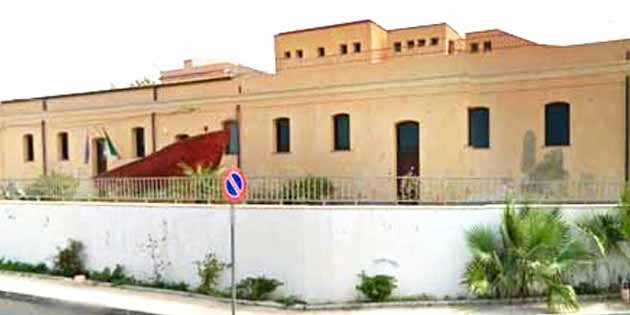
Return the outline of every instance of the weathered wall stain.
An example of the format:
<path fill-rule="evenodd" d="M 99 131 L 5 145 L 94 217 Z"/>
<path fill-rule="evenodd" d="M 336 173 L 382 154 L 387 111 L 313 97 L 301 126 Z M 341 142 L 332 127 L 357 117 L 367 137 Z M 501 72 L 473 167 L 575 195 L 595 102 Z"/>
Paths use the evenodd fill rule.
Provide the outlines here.
<path fill-rule="evenodd" d="M 542 161 L 536 163 L 536 138 L 533 131 L 529 130 L 524 134 L 521 165 L 521 169 L 526 179 L 545 181 L 548 180 L 563 180 L 568 178 L 569 174 L 564 165 L 564 155 L 562 149 L 554 149 L 544 154 Z"/>

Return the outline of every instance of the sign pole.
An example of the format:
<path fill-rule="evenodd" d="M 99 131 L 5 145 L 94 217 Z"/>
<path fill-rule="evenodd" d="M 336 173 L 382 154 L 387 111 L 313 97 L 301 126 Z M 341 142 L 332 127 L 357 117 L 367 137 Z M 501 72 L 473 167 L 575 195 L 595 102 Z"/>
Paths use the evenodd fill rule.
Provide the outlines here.
<path fill-rule="evenodd" d="M 231 251 L 231 307 L 232 315 L 235 315 L 236 309 L 235 310 L 236 298 L 235 275 L 236 262 L 235 261 L 235 207 L 232 202 L 230 205 L 230 217 Z"/>
<path fill-rule="evenodd" d="M 221 180 L 221 187 L 223 195 L 230 204 L 230 241 L 231 263 L 231 311 L 232 315 L 235 315 L 236 311 L 236 269 L 235 246 L 235 227 L 236 223 L 235 220 L 236 210 L 234 204 L 242 200 L 245 196 L 247 183 L 245 177 L 240 169 L 233 167 L 226 171 Z"/>

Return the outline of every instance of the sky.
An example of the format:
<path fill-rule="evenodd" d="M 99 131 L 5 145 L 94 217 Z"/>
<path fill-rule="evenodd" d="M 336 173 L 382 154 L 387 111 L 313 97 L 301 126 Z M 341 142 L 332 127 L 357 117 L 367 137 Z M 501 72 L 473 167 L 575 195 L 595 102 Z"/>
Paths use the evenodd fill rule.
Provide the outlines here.
<path fill-rule="evenodd" d="M 498 28 L 539 43 L 561 45 L 630 38 L 630 1 L 612 0 L 584 1 L 573 0 L 485 1 L 406 1 L 398 0 L 376 1 L 359 0 L 275 1 L 204 1 L 84 0 L 80 1 L 58 0 L 53 1 L 3 0 L 0 4 L 0 100 L 5 100 L 124 87 L 135 80 L 145 77 L 157 80 L 160 71 L 180 68 L 184 59 L 220 59 L 242 64 L 270 72 L 274 71 L 273 36 L 279 32 L 366 19 L 370 19 L 386 28 L 394 28 L 446 22 L 461 33 Z"/>

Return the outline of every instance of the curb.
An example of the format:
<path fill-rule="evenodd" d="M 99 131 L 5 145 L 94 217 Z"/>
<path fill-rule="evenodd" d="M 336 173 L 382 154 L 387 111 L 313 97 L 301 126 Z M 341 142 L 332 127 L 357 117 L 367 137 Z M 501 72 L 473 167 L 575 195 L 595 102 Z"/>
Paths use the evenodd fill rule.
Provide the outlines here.
<path fill-rule="evenodd" d="M 521 299 L 469 299 L 447 300 L 401 301 L 379 302 L 351 302 L 308 304 L 300 304 L 289 306 L 273 301 L 253 301 L 236 299 L 236 305 L 253 306 L 282 310 L 309 311 L 353 310 L 364 309 L 377 309 L 397 307 L 419 307 L 452 306 L 511 305 L 519 305 L 545 302 L 541 296 Z M 225 304 L 231 303 L 231 299 L 211 296 L 196 293 L 127 285 L 114 285 L 110 283 L 87 280 L 79 282 L 63 277 L 40 274 L 6 271 L 0 270 L 0 274 L 20 277 L 62 282 L 78 286 L 111 288 L 139 292 L 155 293 L 218 302 Z M 69 303 L 61 299 L 43 297 L 27 294 L 17 293 L 0 290 L 0 297 L 16 300 L 31 302 L 46 302 Z M 619 294 L 604 294 L 600 295 L 578 295 L 579 301 L 606 301 L 618 299 Z M 149 313 L 117 308 L 102 307 L 116 314 L 121 313 L 132 315 L 158 315 L 160 314 Z M 630 315 L 630 313 L 614 313 Z"/>

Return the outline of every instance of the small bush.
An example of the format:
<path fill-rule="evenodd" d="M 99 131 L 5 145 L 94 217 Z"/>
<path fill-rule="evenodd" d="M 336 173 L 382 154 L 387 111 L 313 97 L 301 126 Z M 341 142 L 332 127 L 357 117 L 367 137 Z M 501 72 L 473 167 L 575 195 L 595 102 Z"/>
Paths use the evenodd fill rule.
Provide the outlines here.
<path fill-rule="evenodd" d="M 70 239 L 67 247 L 58 249 L 59 251 L 54 260 L 53 274 L 68 277 L 73 277 L 73 276 L 86 273 L 84 262 L 85 256 L 83 252 L 84 248 L 83 244 L 78 241 Z"/>
<path fill-rule="evenodd" d="M 237 293 L 237 297 L 241 299 L 252 300 L 260 300 L 267 299 L 269 295 L 279 287 L 283 285 L 283 283 L 277 280 L 273 279 L 269 279 L 263 276 L 261 277 L 249 277 L 240 281 L 236 287 Z"/>
<path fill-rule="evenodd" d="M 356 286 L 356 289 L 364 295 L 371 301 L 375 301 L 377 302 L 384 301 L 391 296 L 392 292 L 396 287 L 396 280 L 393 276 L 383 275 L 367 276 L 363 270 L 359 275 L 360 279 L 360 284 Z"/>
<path fill-rule="evenodd" d="M 135 281 L 133 278 L 126 275 L 123 266 L 119 265 L 116 265 L 113 271 L 108 267 L 104 268 L 102 272 L 94 271 L 89 271 L 88 278 L 95 281 L 108 282 L 116 285 L 129 284 L 133 283 Z"/>
<path fill-rule="evenodd" d="M 79 184 L 79 182 L 72 176 L 59 173 L 53 171 L 48 175 L 40 175 L 33 183 L 26 187 L 25 192 L 26 196 L 32 198 L 57 199 L 72 199 L 76 194 Z"/>
<path fill-rule="evenodd" d="M 19 272 L 31 273 L 42 274 L 46 274 L 51 273 L 49 269 L 44 263 L 34 264 L 20 262 L 8 260 L 0 259 L 0 270 Z"/>
<path fill-rule="evenodd" d="M 203 261 L 196 262 L 197 266 L 197 270 L 198 274 L 201 279 L 201 283 L 197 289 L 198 293 L 215 295 L 217 292 L 217 288 L 218 282 L 221 272 L 225 269 L 226 265 L 223 262 L 219 261 L 213 253 L 211 253 L 206 255 Z"/>

